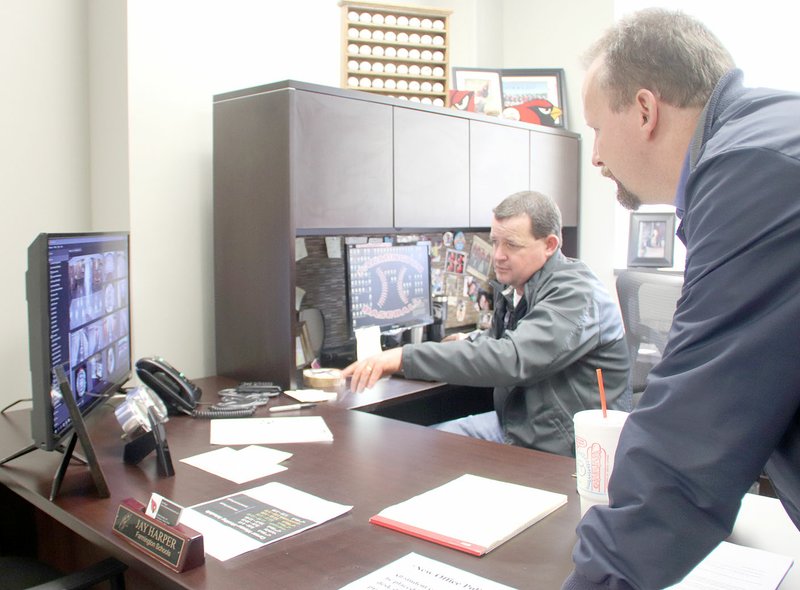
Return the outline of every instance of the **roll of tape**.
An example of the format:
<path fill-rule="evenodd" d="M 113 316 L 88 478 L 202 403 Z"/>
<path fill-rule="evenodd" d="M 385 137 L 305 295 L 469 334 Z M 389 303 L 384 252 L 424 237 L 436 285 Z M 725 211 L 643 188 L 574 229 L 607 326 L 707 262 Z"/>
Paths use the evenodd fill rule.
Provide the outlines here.
<path fill-rule="evenodd" d="M 304 369 L 303 376 L 304 385 L 309 388 L 323 389 L 329 391 L 336 390 L 342 382 L 341 371 L 338 369 L 319 368 L 315 369 Z"/>

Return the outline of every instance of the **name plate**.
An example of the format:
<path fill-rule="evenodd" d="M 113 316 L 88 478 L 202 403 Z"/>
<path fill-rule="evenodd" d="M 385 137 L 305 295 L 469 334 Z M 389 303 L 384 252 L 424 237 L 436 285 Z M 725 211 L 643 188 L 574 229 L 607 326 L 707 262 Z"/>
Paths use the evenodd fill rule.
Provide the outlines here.
<path fill-rule="evenodd" d="M 145 514 L 145 505 L 132 498 L 127 498 L 119 505 L 112 531 L 141 551 L 178 573 L 198 566 L 204 563 L 204 548 L 202 534 L 190 528 L 180 524 L 173 526 L 167 525 Z"/>

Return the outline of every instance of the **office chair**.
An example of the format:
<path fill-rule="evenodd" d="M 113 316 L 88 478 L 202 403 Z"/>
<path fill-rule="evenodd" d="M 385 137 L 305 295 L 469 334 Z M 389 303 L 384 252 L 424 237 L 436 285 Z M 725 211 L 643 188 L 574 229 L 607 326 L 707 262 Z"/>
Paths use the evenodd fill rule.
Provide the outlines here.
<path fill-rule="evenodd" d="M 682 290 L 683 276 L 652 271 L 622 270 L 617 278 L 616 285 L 631 363 L 631 382 L 634 406 L 644 390 L 648 373 L 660 359 L 665 347 L 677 302 Z"/>
<path fill-rule="evenodd" d="M 0 561 L 0 586 L 5 590 L 87 590 L 102 582 L 108 581 L 110 590 L 125 590 L 124 571 L 128 568 L 125 564 L 113 558 L 108 558 L 76 572 L 65 574 L 43 562 L 30 557 L 20 556 L 1 556 Z"/>

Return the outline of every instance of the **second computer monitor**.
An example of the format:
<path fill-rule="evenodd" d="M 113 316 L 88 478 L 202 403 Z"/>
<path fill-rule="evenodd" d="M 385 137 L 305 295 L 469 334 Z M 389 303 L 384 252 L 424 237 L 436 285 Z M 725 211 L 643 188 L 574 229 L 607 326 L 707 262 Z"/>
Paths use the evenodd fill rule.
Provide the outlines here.
<path fill-rule="evenodd" d="M 346 254 L 348 322 L 351 333 L 358 329 L 376 326 L 383 332 L 390 332 L 433 323 L 430 278 L 430 254 L 428 243 L 410 244 L 368 244 L 348 247 Z"/>

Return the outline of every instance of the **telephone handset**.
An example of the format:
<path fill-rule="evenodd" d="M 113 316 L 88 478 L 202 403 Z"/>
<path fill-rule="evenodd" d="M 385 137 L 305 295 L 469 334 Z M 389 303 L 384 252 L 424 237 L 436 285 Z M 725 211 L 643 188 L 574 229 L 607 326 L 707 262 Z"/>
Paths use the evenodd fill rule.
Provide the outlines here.
<path fill-rule="evenodd" d="M 176 414 L 180 412 L 191 414 L 195 409 L 202 394 L 202 390 L 161 357 L 145 357 L 138 360 L 135 365 L 137 375 L 144 384 L 155 392 L 164 402 L 167 407 L 169 414 Z"/>

